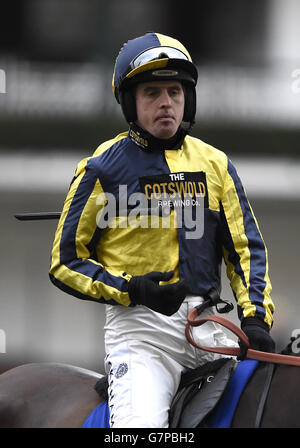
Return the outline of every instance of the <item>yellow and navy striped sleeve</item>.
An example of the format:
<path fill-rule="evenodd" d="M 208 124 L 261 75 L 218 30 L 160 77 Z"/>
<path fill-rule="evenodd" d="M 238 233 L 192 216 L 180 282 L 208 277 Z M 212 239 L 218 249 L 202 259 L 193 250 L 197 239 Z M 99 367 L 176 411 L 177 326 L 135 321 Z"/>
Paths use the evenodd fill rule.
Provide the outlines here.
<path fill-rule="evenodd" d="M 102 265 L 97 260 L 95 248 L 100 237 L 101 231 L 97 225 L 97 220 L 104 207 L 103 202 L 97 206 L 97 196 L 104 193 L 98 176 L 96 167 L 97 157 L 92 157 L 86 159 L 79 164 L 65 201 L 60 220 L 56 232 L 52 250 L 51 266 L 49 274 L 51 281 L 63 291 L 79 298 L 97 301 L 104 303 L 130 305 L 130 301 L 128 293 L 128 281 L 131 276 Z"/>
<path fill-rule="evenodd" d="M 271 285 L 268 272 L 268 257 L 267 250 L 258 226 L 257 222 L 247 198 L 246 194 L 235 168 L 229 159 L 225 178 L 221 208 L 222 236 L 223 252 L 224 258 L 227 268 L 227 274 L 234 294 L 237 300 L 239 316 L 241 320 L 248 317 L 257 317 L 261 319 L 271 327 L 273 322 L 274 305 L 270 297 L 271 289 Z"/>

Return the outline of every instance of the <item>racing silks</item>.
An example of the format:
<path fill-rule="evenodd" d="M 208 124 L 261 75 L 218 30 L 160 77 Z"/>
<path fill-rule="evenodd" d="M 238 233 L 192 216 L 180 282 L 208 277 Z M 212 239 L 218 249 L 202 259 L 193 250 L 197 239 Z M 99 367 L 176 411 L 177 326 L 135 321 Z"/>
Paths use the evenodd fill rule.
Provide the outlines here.
<path fill-rule="evenodd" d="M 229 281 L 237 302 L 240 319 L 255 316 L 263 320 L 271 327 L 273 319 L 274 305 L 270 297 L 271 287 L 268 272 L 268 255 L 261 233 L 242 184 L 232 163 L 224 153 L 196 138 L 189 136 L 185 137 L 182 147 L 176 150 L 153 151 L 142 148 L 124 132 L 99 146 L 93 155 L 81 161 L 78 165 L 65 202 L 54 240 L 50 272 L 50 280 L 62 290 L 79 298 L 117 305 L 130 306 L 131 302 L 128 293 L 128 282 L 132 276 L 142 275 L 152 271 L 175 271 L 170 283 L 184 278 L 190 294 L 203 296 L 213 287 L 220 289 L 222 258 L 226 264 Z M 203 221 L 203 229 L 195 239 L 190 228 L 184 221 L 179 224 L 173 217 L 179 214 L 179 208 L 174 207 L 175 200 L 182 200 L 182 205 L 199 203 L 202 207 L 200 217 Z M 133 207 L 138 201 L 143 202 L 142 207 Z M 169 213 L 164 214 L 161 205 L 165 205 Z"/>

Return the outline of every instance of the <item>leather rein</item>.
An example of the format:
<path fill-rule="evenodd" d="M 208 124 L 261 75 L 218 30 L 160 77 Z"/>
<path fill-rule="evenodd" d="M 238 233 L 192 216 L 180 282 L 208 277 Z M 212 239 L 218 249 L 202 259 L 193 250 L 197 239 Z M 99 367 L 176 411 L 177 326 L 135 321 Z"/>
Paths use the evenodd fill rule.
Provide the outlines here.
<path fill-rule="evenodd" d="M 208 347 L 197 344 L 191 336 L 190 327 L 200 326 L 208 321 L 212 321 L 225 327 L 233 333 L 248 347 L 246 359 L 252 359 L 264 362 L 296 366 L 300 366 L 300 357 L 282 354 L 271 353 L 255 350 L 250 348 L 249 339 L 243 331 L 232 322 L 225 318 L 217 315 L 212 315 L 197 319 L 199 312 L 196 306 L 188 315 L 187 322 L 185 330 L 185 334 L 188 341 L 191 344 L 195 347 L 202 350 L 221 354 L 231 356 L 240 356 L 240 347 Z"/>

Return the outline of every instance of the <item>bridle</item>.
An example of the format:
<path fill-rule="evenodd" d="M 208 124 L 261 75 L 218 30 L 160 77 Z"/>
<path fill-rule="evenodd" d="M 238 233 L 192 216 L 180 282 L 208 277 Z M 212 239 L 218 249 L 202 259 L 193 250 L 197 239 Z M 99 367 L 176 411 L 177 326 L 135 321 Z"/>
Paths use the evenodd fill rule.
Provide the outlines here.
<path fill-rule="evenodd" d="M 250 348 L 249 340 L 245 333 L 232 322 L 225 318 L 217 315 L 211 315 L 198 319 L 199 311 L 196 306 L 188 315 L 185 333 L 188 342 L 198 349 L 230 356 L 240 356 L 240 347 L 208 347 L 197 344 L 191 336 L 190 327 L 194 327 L 203 325 L 208 321 L 212 321 L 225 327 L 237 336 L 242 343 L 248 347 L 246 359 L 252 359 L 264 362 L 296 366 L 300 366 L 300 357 L 282 354 L 271 353 L 255 350 Z"/>

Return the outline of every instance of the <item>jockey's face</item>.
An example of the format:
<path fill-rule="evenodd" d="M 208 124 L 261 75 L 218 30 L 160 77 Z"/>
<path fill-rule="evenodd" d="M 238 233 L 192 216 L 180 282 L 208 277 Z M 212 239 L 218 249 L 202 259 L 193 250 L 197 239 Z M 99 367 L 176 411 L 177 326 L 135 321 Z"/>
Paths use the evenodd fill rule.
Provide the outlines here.
<path fill-rule="evenodd" d="M 184 106 L 185 102 L 184 93 L 181 83 L 177 81 L 153 81 L 138 84 L 136 91 L 137 124 L 155 137 L 163 139 L 168 139 L 173 137 L 182 121 L 184 112 Z"/>

